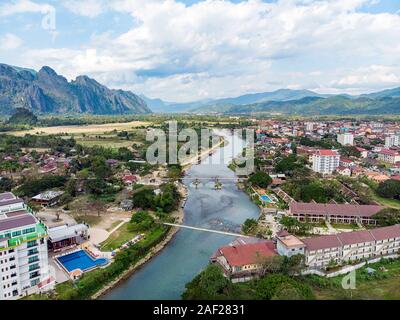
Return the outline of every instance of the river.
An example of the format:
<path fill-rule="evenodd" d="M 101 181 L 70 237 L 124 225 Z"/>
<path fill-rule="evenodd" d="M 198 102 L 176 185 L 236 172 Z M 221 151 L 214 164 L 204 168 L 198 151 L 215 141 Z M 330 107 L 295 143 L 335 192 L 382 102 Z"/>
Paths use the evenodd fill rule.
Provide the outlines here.
<path fill-rule="evenodd" d="M 235 175 L 227 166 L 233 157 L 239 154 L 244 146 L 244 141 L 226 131 L 222 131 L 217 133 L 223 135 L 228 144 L 221 148 L 216 150 L 213 155 L 205 158 L 200 164 L 192 166 L 187 172 L 182 182 L 188 187 L 188 198 L 184 209 L 185 215 L 184 224 L 191 226 L 222 230 L 237 231 L 241 223 L 248 218 L 258 218 L 259 208 L 251 202 L 248 196 L 242 191 L 238 189 L 235 183 Z M 164 249 L 139 270 L 134 273 L 130 278 L 104 295 L 101 299 L 108 300 L 137 300 L 160 299 L 173 300 L 180 299 L 186 283 L 192 280 L 209 262 L 210 257 L 218 247 L 225 245 L 234 240 L 234 237 L 207 232 L 181 229 Z M 213 179 L 218 176 L 225 179 L 221 180 L 223 188 L 217 191 L 213 189 L 214 185 Z M 196 188 L 193 184 L 194 178 L 207 178 Z"/>

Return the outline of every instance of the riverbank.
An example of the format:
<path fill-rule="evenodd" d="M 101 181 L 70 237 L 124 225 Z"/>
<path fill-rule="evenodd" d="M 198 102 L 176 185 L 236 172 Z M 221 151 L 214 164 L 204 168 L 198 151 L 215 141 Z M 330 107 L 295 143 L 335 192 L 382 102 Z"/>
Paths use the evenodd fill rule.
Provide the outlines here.
<path fill-rule="evenodd" d="M 178 227 L 171 227 L 167 235 L 164 240 L 163 240 L 153 248 L 149 252 L 146 256 L 141 259 L 136 263 L 130 267 L 124 272 L 114 280 L 110 283 L 91 296 L 91 299 L 98 299 L 123 282 L 130 277 L 137 271 L 153 258 L 159 254 L 168 244 L 175 236 L 179 229 Z M 178 210 L 174 212 L 171 216 L 174 217 L 177 224 L 182 224 L 184 219 L 184 204 L 187 198 L 188 191 L 186 186 L 179 182 L 178 185 L 178 190 L 180 194 L 182 199 Z M 191 167 L 193 161 L 198 159 L 200 157 L 201 159 L 209 154 L 226 143 L 225 139 L 221 136 L 220 142 L 214 145 L 209 149 L 204 151 L 199 155 L 190 159 L 182 165 L 186 170 Z"/>
<path fill-rule="evenodd" d="M 91 299 L 94 300 L 99 298 L 105 294 L 134 274 L 138 270 L 142 267 L 150 260 L 162 251 L 165 247 L 173 238 L 179 229 L 179 228 L 175 227 L 171 227 L 166 237 L 161 242 L 151 249 L 147 255 L 141 259 L 135 264 L 133 265 L 114 280 L 93 295 L 92 295 Z M 183 208 L 179 208 L 173 215 L 177 218 L 177 223 L 182 223 L 184 216 L 184 212 Z"/>

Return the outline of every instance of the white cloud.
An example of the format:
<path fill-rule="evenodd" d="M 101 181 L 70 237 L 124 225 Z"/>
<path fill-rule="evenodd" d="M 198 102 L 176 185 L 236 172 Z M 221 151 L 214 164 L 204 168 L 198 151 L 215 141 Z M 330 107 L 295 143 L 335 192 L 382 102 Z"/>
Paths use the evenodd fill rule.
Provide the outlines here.
<path fill-rule="evenodd" d="M 0 36 L 0 41 L 1 45 L 0 47 L 0 51 L 13 50 L 18 48 L 22 45 L 23 41 L 17 36 L 13 34 L 9 33 L 8 33 L 3 36 Z"/>
<path fill-rule="evenodd" d="M 371 0 L 281 0 L 275 3 L 267 3 L 257 0 L 234 3 L 227 1 L 208 0 L 189 6 L 174 0 L 119 0 L 109 1 L 107 6 L 100 0 L 75 2 L 78 6 L 69 9 L 78 14 L 94 17 L 107 10 L 129 13 L 134 21 L 133 27 L 117 37 L 107 34 L 93 36 L 90 42 L 77 49 L 45 49 L 28 51 L 23 59 L 38 68 L 42 64 L 51 64 L 58 71 L 71 77 L 81 74 L 88 74 L 111 86 L 128 88 L 141 93 L 170 100 L 189 100 L 207 97 L 218 97 L 288 87 L 318 88 L 327 91 L 347 87 L 369 90 L 380 83 L 392 84 L 400 79 L 399 65 L 400 47 L 398 40 L 400 33 L 400 16 L 396 14 L 371 14 L 357 10 L 363 5 L 368 4 Z M 369 71 L 370 66 L 381 66 L 378 78 L 376 70 Z M 391 71 L 384 70 L 385 66 L 390 66 Z"/>
<path fill-rule="evenodd" d="M 55 8 L 53 6 L 46 3 L 40 4 L 36 2 L 28 0 L 16 0 L 9 3 L 6 3 L 0 6 L 0 16 L 10 16 L 15 14 L 26 13 L 40 13 L 44 14 L 49 12 Z"/>
<path fill-rule="evenodd" d="M 92 18 L 96 17 L 101 14 L 107 10 L 109 1 L 105 0 L 84 0 L 86 1 L 78 0 L 64 0 L 62 3 L 67 9 L 74 13 L 78 15 L 85 16 Z"/>

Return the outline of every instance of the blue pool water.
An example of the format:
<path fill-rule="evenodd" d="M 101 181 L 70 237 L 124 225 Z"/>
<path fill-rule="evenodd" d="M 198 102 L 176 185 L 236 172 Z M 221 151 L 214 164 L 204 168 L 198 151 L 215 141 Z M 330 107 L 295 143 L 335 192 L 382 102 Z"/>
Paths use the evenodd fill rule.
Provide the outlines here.
<path fill-rule="evenodd" d="M 264 202 L 272 203 L 273 202 L 267 195 L 264 195 L 260 196 L 261 200 L 266 201 Z"/>
<path fill-rule="evenodd" d="M 95 267 L 104 265 L 108 263 L 108 259 L 102 258 L 97 259 L 93 259 L 85 250 L 80 250 L 64 256 L 62 256 L 57 258 L 59 262 L 63 265 L 68 272 L 70 272 L 76 269 L 81 269 L 82 271 L 86 271 Z"/>

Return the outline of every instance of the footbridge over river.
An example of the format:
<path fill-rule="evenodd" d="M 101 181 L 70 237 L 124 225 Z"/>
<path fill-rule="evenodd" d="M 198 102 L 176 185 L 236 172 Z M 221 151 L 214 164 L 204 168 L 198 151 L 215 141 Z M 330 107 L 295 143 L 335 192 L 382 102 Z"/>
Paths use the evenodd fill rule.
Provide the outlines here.
<path fill-rule="evenodd" d="M 197 231 L 208 232 L 236 237 L 249 238 L 251 237 L 241 234 L 223 231 L 216 230 L 204 228 L 190 226 L 178 224 L 170 223 L 162 223 L 165 225 L 181 228 L 193 230 Z"/>

